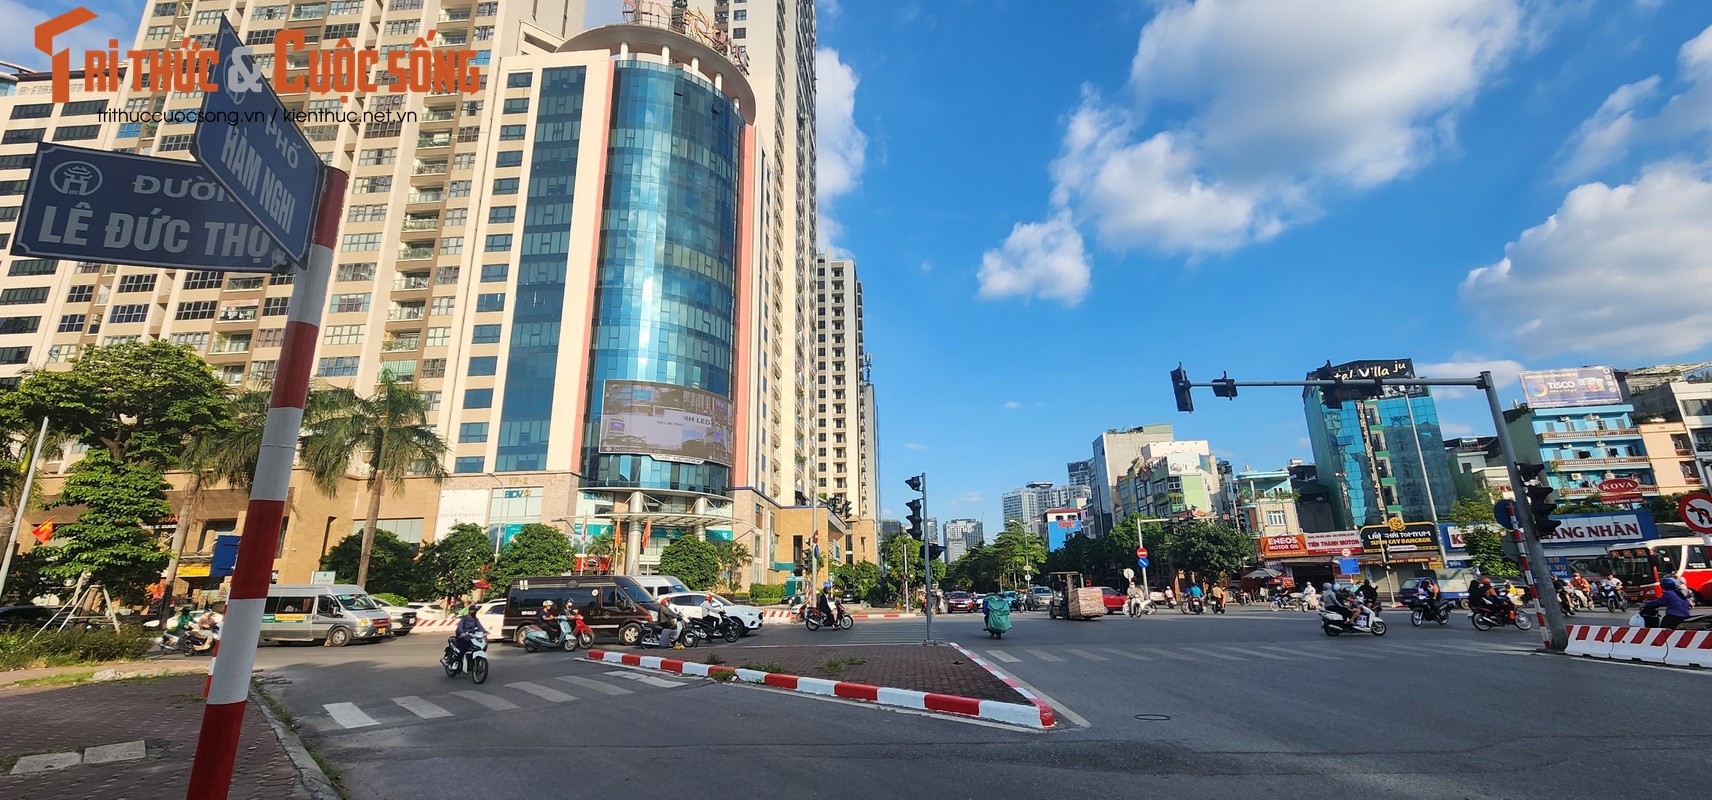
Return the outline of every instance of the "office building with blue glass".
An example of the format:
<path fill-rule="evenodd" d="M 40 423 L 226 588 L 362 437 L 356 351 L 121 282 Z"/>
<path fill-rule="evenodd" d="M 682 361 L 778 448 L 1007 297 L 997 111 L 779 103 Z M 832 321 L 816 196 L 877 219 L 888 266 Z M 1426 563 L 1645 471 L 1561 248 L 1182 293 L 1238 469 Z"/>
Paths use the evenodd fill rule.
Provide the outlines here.
<path fill-rule="evenodd" d="M 1428 387 L 1386 387 L 1378 398 L 1357 398 L 1346 390 L 1344 395 L 1328 395 L 1318 387 L 1306 387 L 1303 395 L 1308 434 L 1315 458 L 1319 483 L 1326 487 L 1336 529 L 1347 530 L 1380 523 L 1397 515 L 1410 522 L 1434 520 L 1448 513 L 1456 495 L 1436 408 Z M 1414 378 L 1412 362 L 1407 359 L 1383 361 L 1360 361 L 1332 367 L 1333 373 L 1347 378 Z"/>

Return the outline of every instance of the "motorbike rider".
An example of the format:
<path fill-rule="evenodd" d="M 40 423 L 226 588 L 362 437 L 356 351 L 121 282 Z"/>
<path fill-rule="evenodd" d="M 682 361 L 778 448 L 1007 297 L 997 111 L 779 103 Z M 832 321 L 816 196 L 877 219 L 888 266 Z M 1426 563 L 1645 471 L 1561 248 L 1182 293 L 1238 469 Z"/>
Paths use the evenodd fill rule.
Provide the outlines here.
<path fill-rule="evenodd" d="M 1224 585 L 1220 584 L 1213 586 L 1211 593 L 1211 602 L 1214 613 L 1219 614 L 1224 614 L 1227 597 L 1227 591 Z"/>
<path fill-rule="evenodd" d="M 1666 577 L 1660 583 L 1662 590 L 1659 596 L 1644 603 L 1642 607 L 1642 613 L 1657 608 L 1662 608 L 1662 616 L 1657 626 L 1660 628 L 1675 629 L 1690 616 L 1691 612 L 1688 602 L 1678 590 L 1679 583 L 1674 577 Z"/>
<path fill-rule="evenodd" d="M 1588 580 L 1578 572 L 1572 572 L 1569 584 L 1570 592 L 1579 603 L 1585 606 L 1591 606 L 1592 587 Z"/>
<path fill-rule="evenodd" d="M 1568 615 L 1574 615 L 1574 605 L 1571 600 L 1569 582 L 1560 576 L 1554 574 L 1551 579 L 1555 595 L 1563 612 Z"/>
<path fill-rule="evenodd" d="M 466 608 L 464 613 L 459 619 L 454 635 L 454 655 L 460 662 L 464 655 L 475 649 L 470 636 L 477 634 L 486 636 L 488 632 L 482 624 L 476 614 L 476 607 L 472 605 Z"/>
<path fill-rule="evenodd" d="M 660 602 L 661 646 L 676 649 L 685 649 L 680 640 L 685 626 L 684 614 L 669 603 Z"/>
<path fill-rule="evenodd" d="M 539 629 L 543 631 L 551 642 L 557 642 L 561 633 L 559 618 L 554 601 L 545 599 L 535 623 Z"/>
<path fill-rule="evenodd" d="M 1357 591 L 1363 603 L 1370 608 L 1377 608 L 1379 603 L 1376 585 L 1370 580 L 1363 580 Z"/>
<path fill-rule="evenodd" d="M 1421 579 L 1417 587 L 1425 613 L 1429 617 L 1436 617 L 1442 592 L 1436 581 L 1429 576 Z"/>
<path fill-rule="evenodd" d="M 1199 584 L 1195 583 L 1191 583 L 1188 588 L 1186 593 L 1189 599 L 1190 606 L 1191 610 L 1195 610 L 1200 607 L 1203 596 L 1203 591 Z"/>
<path fill-rule="evenodd" d="M 817 608 L 825 622 L 822 624 L 832 624 L 836 622 L 836 618 L 832 609 L 830 595 L 826 590 L 819 593 L 817 604 Z"/>
<path fill-rule="evenodd" d="M 180 612 L 173 620 L 169 627 L 169 630 L 181 633 L 188 633 L 196 624 L 196 619 L 191 607 L 187 605 L 181 608 Z"/>
<path fill-rule="evenodd" d="M 1319 597 L 1320 608 L 1324 611 L 1338 615 L 1346 623 L 1353 623 L 1352 611 L 1345 601 L 1341 593 L 1333 583 L 1327 581 Z M 1304 594 L 1309 593 L 1305 589 Z"/>
<path fill-rule="evenodd" d="M 707 593 L 698 607 L 702 618 L 708 625 L 709 630 L 717 630 L 724 622 L 725 612 L 723 606 L 718 603 L 712 593 Z"/>
<path fill-rule="evenodd" d="M 1500 594 L 1493 585 L 1489 576 L 1482 576 L 1477 584 L 1472 587 L 1469 599 L 1471 608 L 1478 610 L 1484 610 L 1502 620 L 1507 620 L 1514 608 L 1514 604 L 1507 594 Z"/>
<path fill-rule="evenodd" d="M 220 627 L 224 617 L 210 606 L 197 620 L 194 634 L 204 640 L 218 640 L 220 636 Z"/>

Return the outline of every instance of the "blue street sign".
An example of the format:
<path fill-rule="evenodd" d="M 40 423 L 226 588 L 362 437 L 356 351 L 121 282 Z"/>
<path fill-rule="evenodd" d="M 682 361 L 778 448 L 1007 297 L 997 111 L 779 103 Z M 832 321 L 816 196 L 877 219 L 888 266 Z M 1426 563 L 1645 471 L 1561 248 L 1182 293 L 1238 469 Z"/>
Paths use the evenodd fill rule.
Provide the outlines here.
<path fill-rule="evenodd" d="M 219 90 L 206 92 L 192 145 L 192 154 L 209 172 L 300 266 L 306 264 L 321 173 L 322 163 L 304 135 L 288 117 L 279 98 L 257 68 L 229 22 L 222 18 L 217 40 L 219 59 L 214 81 Z"/>
<path fill-rule="evenodd" d="M 1358 559 L 1352 557 L 1350 558 L 1340 558 L 1336 560 L 1339 573 L 1346 575 L 1354 575 L 1359 573 Z"/>
<path fill-rule="evenodd" d="M 236 564 L 240 539 L 239 535 L 218 535 L 213 549 L 210 567 L 209 577 L 226 577 L 232 575 Z"/>
<path fill-rule="evenodd" d="M 1138 558 L 1138 564 L 1141 568 L 1145 568 L 1149 566 L 1149 559 L 1145 558 Z"/>
<path fill-rule="evenodd" d="M 292 262 L 267 233 L 231 201 L 231 197 L 196 162 L 117 153 L 45 143 L 38 148 L 12 250 L 14 255 L 160 267 L 267 273 L 287 268 Z"/>
<path fill-rule="evenodd" d="M 1495 521 L 1504 528 L 1513 530 L 1519 527 L 1517 516 L 1517 508 L 1514 500 L 1506 498 L 1497 501 L 1494 505 L 1494 513 Z"/>

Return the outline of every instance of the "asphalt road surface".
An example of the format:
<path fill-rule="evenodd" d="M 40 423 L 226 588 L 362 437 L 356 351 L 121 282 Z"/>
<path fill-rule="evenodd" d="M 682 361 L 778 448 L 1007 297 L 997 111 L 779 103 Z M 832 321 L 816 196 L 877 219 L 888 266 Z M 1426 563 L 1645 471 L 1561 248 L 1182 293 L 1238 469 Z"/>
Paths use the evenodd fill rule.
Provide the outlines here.
<path fill-rule="evenodd" d="M 1042 693 L 1059 709 L 1059 730 L 1031 732 L 796 695 L 750 686 L 671 678 L 581 661 L 574 655 L 494 646 L 488 684 L 446 678 L 435 661 L 445 638 L 428 634 L 348 648 L 264 647 L 257 660 L 308 741 L 337 771 L 351 797 L 420 799 L 554 796 L 742 798 L 997 798 L 1174 794 L 1180 796 L 1451 798 L 1608 798 L 1663 794 L 1695 796 L 1704 791 L 1703 761 L 1712 739 L 1691 711 L 1705 706 L 1712 673 L 1539 655 L 1537 631 L 1475 631 L 1460 613 L 1445 627 L 1411 628 L 1405 615 L 1391 613 L 1389 635 L 1325 637 L 1310 614 L 1235 609 L 1225 617 L 1176 614 L 1073 622 L 1020 613 L 1003 641 L 986 637 L 977 614 L 935 618 L 934 638 L 961 643 Z M 926 626 L 918 619 L 858 621 L 853 631 L 816 631 L 772 622 L 742 646 L 920 642 Z"/>

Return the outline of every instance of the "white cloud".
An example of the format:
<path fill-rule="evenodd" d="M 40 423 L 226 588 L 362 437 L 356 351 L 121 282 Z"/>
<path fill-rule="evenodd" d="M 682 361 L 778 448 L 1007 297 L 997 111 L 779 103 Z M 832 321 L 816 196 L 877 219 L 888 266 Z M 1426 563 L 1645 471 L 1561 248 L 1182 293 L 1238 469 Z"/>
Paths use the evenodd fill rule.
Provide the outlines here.
<path fill-rule="evenodd" d="M 1659 74 L 1622 86 L 1612 92 L 1590 118 L 1583 122 L 1564 145 L 1560 175 L 1565 179 L 1589 178 L 1608 166 L 1620 164 L 1636 150 L 1697 140 L 1704 150 L 1708 136 L 1712 134 L 1712 27 L 1708 27 L 1678 50 L 1677 79 L 1685 88 L 1665 99 Z"/>
<path fill-rule="evenodd" d="M 1043 222 L 1017 223 L 1000 248 L 984 253 L 979 275 L 981 298 L 993 299 L 1014 296 L 1037 296 L 1058 301 L 1072 307 L 1082 302 L 1089 285 L 1091 268 L 1081 235 L 1072 222 L 1066 210 Z"/>
<path fill-rule="evenodd" d="M 1453 142 L 1457 116 L 1510 55 L 1529 41 L 1519 0 L 1299 0 L 1228 0 L 1166 3 L 1142 31 L 1127 84 L 1134 104 L 1112 104 L 1089 90 L 1067 122 L 1062 151 L 1051 166 L 1053 215 L 1045 225 L 1072 211 L 1075 222 L 1092 227 L 1103 246 L 1119 250 L 1143 247 L 1170 253 L 1202 254 L 1228 251 L 1265 240 L 1320 215 L 1323 198 L 1382 185 L 1416 170 Z M 999 294 L 1048 294 L 1052 284 L 1026 281 L 1016 290 Z"/>
<path fill-rule="evenodd" d="M 1489 359 L 1458 352 L 1450 361 L 1417 363 L 1415 367 L 1416 375 L 1425 378 L 1458 378 L 1478 376 L 1483 370 L 1492 372 L 1495 383 L 1500 388 L 1519 381 L 1519 372 L 1526 368 L 1521 362 L 1508 359 Z M 1432 387 L 1432 393 L 1442 399 L 1454 399 L 1474 395 L 1475 389 L 1460 387 Z"/>
<path fill-rule="evenodd" d="M 919 443 L 911 442 L 906 444 L 906 449 L 919 451 L 923 451 L 928 449 L 927 445 Z"/>
<path fill-rule="evenodd" d="M 1016 401 L 1009 401 L 1004 403 L 1002 407 L 1008 410 L 1014 410 L 1020 408 L 1021 404 Z"/>
<path fill-rule="evenodd" d="M 130 49 L 136 32 L 135 24 L 142 7 L 120 2 L 117 9 L 110 2 L 82 2 L 97 14 L 97 18 L 57 37 L 53 45 L 55 49 L 70 49 L 71 69 L 82 69 L 85 50 L 109 50 L 109 41 L 117 38 L 121 52 Z M 47 20 L 76 8 L 81 3 L 47 4 L 25 4 L 10 0 L 0 0 L 0 30 L 9 31 L 0 47 L 0 60 L 44 71 L 51 67 L 50 57 L 35 48 L 33 33 L 35 26 Z"/>
<path fill-rule="evenodd" d="M 1650 166 L 1636 182 L 1615 186 L 1589 182 L 1570 191 L 1556 213 L 1506 246 L 1504 259 L 1469 272 L 1461 287 L 1460 301 L 1496 338 L 1512 341 L 1522 351 L 1543 356 L 1573 352 L 1634 359 L 1661 358 L 1688 353 L 1712 343 L 1712 309 L 1705 303 L 1705 287 L 1712 285 L 1712 226 L 1712 184 L 1700 170 L 1678 162 Z"/>
<path fill-rule="evenodd" d="M 1470 425 L 1461 422 L 1449 420 L 1441 420 L 1440 425 L 1440 429 L 1444 438 L 1449 439 L 1471 436 L 1475 434 L 1475 429 Z"/>
<path fill-rule="evenodd" d="M 970 491 L 958 496 L 952 502 L 957 505 L 972 505 L 981 503 L 983 500 L 983 494 L 979 491 Z"/>
<path fill-rule="evenodd" d="M 836 200 L 854 191 L 859 185 L 865 161 L 867 138 L 854 121 L 855 96 L 859 80 L 854 70 L 841 60 L 837 49 L 817 48 L 815 52 L 816 90 L 816 176 L 820 217 L 819 222 L 820 246 L 830 250 L 843 229 L 830 212 Z"/>

